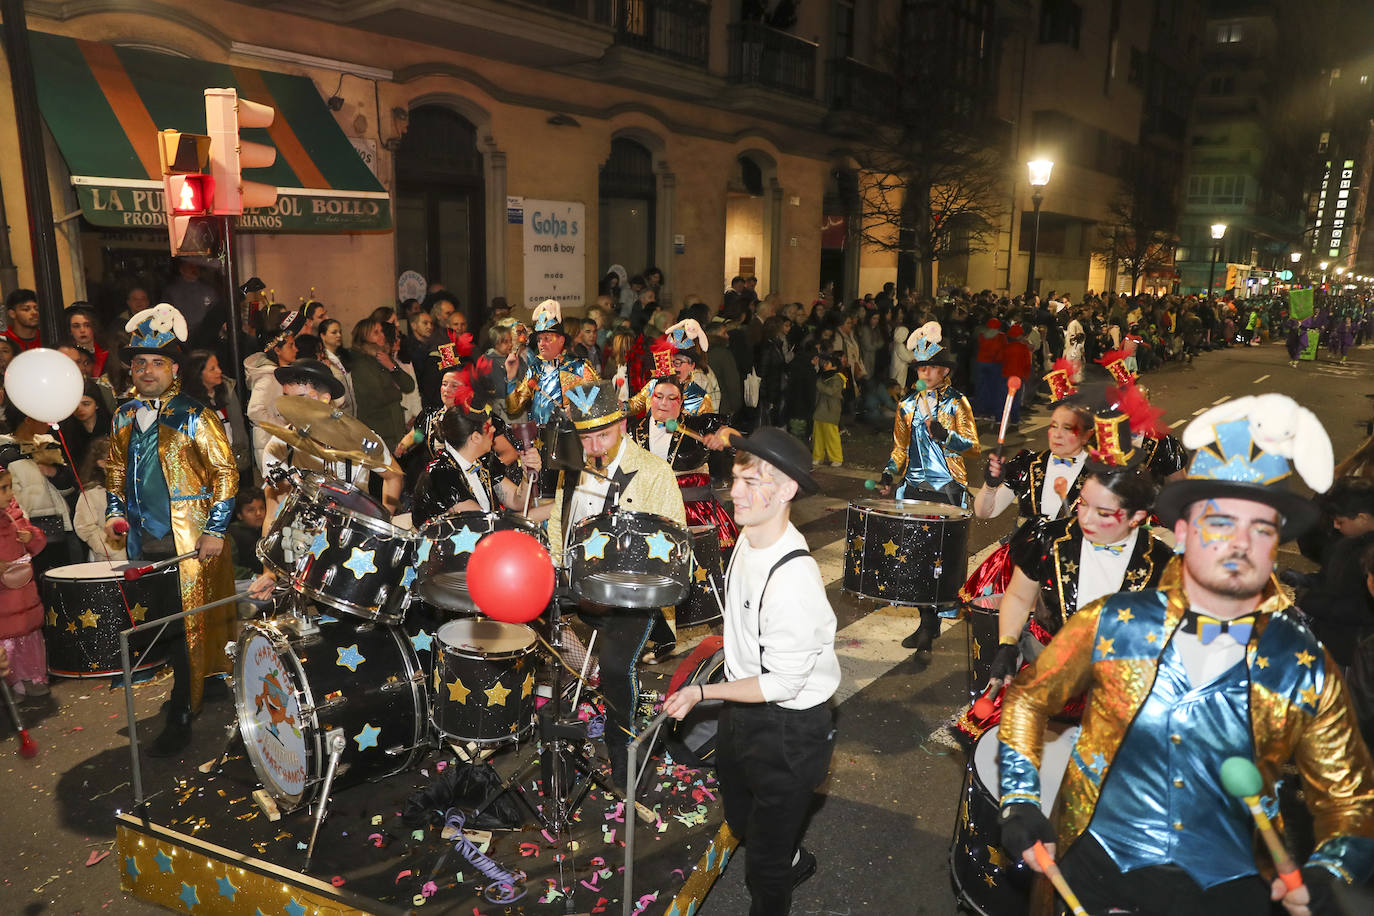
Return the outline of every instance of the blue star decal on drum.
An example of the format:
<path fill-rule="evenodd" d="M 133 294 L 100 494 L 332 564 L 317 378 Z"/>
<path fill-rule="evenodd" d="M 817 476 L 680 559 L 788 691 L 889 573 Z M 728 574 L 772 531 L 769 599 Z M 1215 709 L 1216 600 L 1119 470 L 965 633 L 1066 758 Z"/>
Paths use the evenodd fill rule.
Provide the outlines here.
<path fill-rule="evenodd" d="M 304 906 L 292 898 L 288 904 L 283 908 L 288 916 L 306 916 L 306 910 Z"/>
<path fill-rule="evenodd" d="M 124 868 L 133 881 L 137 881 L 140 871 L 137 865 L 137 861 L 135 856 L 126 856 L 125 859 L 126 864 Z"/>
<path fill-rule="evenodd" d="M 356 672 L 358 666 L 366 661 L 365 657 L 361 655 L 358 649 L 358 644 L 356 643 L 348 647 L 336 649 L 338 655 L 336 665 L 346 667 L 352 672 Z"/>
<path fill-rule="evenodd" d="M 669 561 L 675 544 L 659 530 L 652 535 L 644 537 L 649 550 L 648 558 Z"/>
<path fill-rule="evenodd" d="M 465 525 L 462 530 L 451 536 L 450 541 L 456 553 L 471 553 L 481 538 L 482 533 L 472 531 L 469 526 Z"/>
<path fill-rule="evenodd" d="M 433 545 L 433 541 L 426 539 L 421 542 L 417 552 L 417 564 L 422 564 L 428 562 Z"/>
<path fill-rule="evenodd" d="M 581 543 L 586 559 L 604 559 L 604 551 L 610 539 L 606 534 L 595 528 L 592 533 Z"/>
<path fill-rule="evenodd" d="M 422 630 L 410 637 L 413 648 L 417 651 L 431 651 L 434 636 Z"/>
<path fill-rule="evenodd" d="M 318 560 L 321 555 L 329 546 L 327 536 L 325 532 L 322 531 L 316 534 L 309 547 L 306 554 Z"/>
<path fill-rule="evenodd" d="M 361 579 L 364 575 L 379 572 L 375 563 L 375 550 L 364 550 L 354 547 L 348 561 L 344 562 L 342 566 L 350 571 L 357 579 Z"/>
<path fill-rule="evenodd" d="M 188 911 L 200 904 L 198 897 L 197 887 L 193 885 L 183 882 L 178 898 Z"/>
<path fill-rule="evenodd" d="M 417 575 L 415 567 L 411 566 L 406 568 L 401 580 L 400 586 L 404 589 L 408 589 L 412 586 L 416 579 Z"/>
<path fill-rule="evenodd" d="M 366 722 L 362 729 L 354 738 L 360 751 L 369 748 L 375 748 L 378 746 L 377 741 L 381 729 Z"/>

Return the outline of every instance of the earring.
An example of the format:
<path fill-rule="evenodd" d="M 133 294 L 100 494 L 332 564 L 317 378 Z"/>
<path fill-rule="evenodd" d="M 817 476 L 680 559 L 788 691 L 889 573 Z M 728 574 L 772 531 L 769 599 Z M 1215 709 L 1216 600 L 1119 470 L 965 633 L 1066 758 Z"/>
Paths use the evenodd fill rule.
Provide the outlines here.
<path fill-rule="evenodd" d="M 1183 555 L 1185 551 L 1185 543 L 1182 541 L 1178 541 L 1173 548 L 1173 553 L 1176 555 Z"/>

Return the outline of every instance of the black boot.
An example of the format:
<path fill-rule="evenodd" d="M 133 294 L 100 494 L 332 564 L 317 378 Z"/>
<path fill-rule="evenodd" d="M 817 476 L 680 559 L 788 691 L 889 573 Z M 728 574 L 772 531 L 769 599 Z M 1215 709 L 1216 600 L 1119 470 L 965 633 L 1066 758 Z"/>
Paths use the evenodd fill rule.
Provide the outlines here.
<path fill-rule="evenodd" d="M 164 728 L 149 748 L 149 756 L 162 758 L 175 756 L 190 744 L 192 733 L 192 714 L 189 708 L 170 707 Z"/>
<path fill-rule="evenodd" d="M 929 656 L 933 642 L 940 634 L 940 626 L 938 614 L 938 610 L 933 608 L 922 608 L 920 612 L 921 620 L 919 628 L 902 641 L 903 648 L 915 649 L 919 656 Z"/>
<path fill-rule="evenodd" d="M 625 791 L 628 783 L 628 744 L 614 744 L 608 746 L 608 753 L 610 765 L 611 781 L 616 788 Z"/>

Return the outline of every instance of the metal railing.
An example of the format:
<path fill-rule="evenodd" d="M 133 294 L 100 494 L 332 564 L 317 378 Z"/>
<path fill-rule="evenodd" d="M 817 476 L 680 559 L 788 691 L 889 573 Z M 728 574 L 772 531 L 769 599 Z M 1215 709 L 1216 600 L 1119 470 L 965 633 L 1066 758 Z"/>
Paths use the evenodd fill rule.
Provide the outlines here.
<path fill-rule="evenodd" d="M 701 0 L 616 0 L 616 42 L 693 65 L 705 67 L 708 63 L 709 49 L 710 4 Z"/>
<path fill-rule="evenodd" d="M 812 99 L 815 95 L 817 44 L 759 23 L 742 22 L 730 25 L 730 60 L 729 77 L 732 82 L 761 86 Z"/>
<path fill-rule="evenodd" d="M 845 111 L 876 118 L 881 118 L 892 114 L 896 82 L 894 77 L 890 74 L 850 58 L 831 58 L 827 64 L 829 89 L 827 100 L 831 109 L 838 111 Z"/>

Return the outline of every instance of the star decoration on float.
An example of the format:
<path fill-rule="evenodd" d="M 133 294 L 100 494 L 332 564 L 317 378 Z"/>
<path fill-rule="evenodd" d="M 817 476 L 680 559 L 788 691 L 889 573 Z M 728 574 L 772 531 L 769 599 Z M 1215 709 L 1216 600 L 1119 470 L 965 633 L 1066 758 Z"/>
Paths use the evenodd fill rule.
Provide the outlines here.
<path fill-rule="evenodd" d="M 895 556 L 899 547 L 894 541 L 889 540 L 882 545 L 886 556 Z"/>
<path fill-rule="evenodd" d="M 701 566 L 697 566 L 694 572 L 694 577 L 696 582 L 706 582 L 708 577 L 706 569 Z"/>
<path fill-rule="evenodd" d="M 648 559 L 658 559 L 666 562 L 671 560 L 671 556 L 675 545 L 669 538 L 660 531 L 644 538 L 649 550 Z"/>
<path fill-rule="evenodd" d="M 490 688 L 484 691 L 490 706 L 505 706 L 507 698 L 512 691 L 498 682 Z"/>
<path fill-rule="evenodd" d="M 341 565 L 350 571 L 359 580 L 365 575 L 375 573 L 379 571 L 375 563 L 375 550 L 363 550 L 354 546 L 350 559 Z"/>
<path fill-rule="evenodd" d="M 319 532 L 314 537 L 305 555 L 318 559 L 329 546 L 328 538 L 325 532 Z"/>
<path fill-rule="evenodd" d="M 154 857 L 156 863 L 160 872 L 165 873 L 173 873 L 173 866 L 171 857 L 159 848 Z"/>
<path fill-rule="evenodd" d="M 400 585 L 404 589 L 409 589 L 413 584 L 418 576 L 414 566 L 408 566 L 403 574 Z"/>
<path fill-rule="evenodd" d="M 522 698 L 530 696 L 533 692 L 535 684 L 535 680 L 532 672 L 527 674 L 526 678 L 522 684 L 521 693 Z"/>
<path fill-rule="evenodd" d="M 183 881 L 178 898 L 188 911 L 192 909 L 200 903 L 196 887 Z"/>
<path fill-rule="evenodd" d="M 456 680 L 448 684 L 449 697 L 450 701 L 465 705 L 467 699 L 471 692 L 460 679 Z"/>
<path fill-rule="evenodd" d="M 238 889 L 227 876 L 217 878 L 218 890 L 219 896 L 227 898 L 233 902 Z"/>
<path fill-rule="evenodd" d="M 78 615 L 82 623 L 83 628 L 93 628 L 97 627 L 101 616 L 92 609 L 88 609 L 80 615 Z"/>
<path fill-rule="evenodd" d="M 432 651 L 433 635 L 421 630 L 409 638 L 415 651 Z"/>
<path fill-rule="evenodd" d="M 140 602 L 134 604 L 130 610 L 130 615 L 135 623 L 141 623 L 145 621 L 148 612 L 146 607 Z"/>
<path fill-rule="evenodd" d="M 378 746 L 377 741 L 381 729 L 366 722 L 360 732 L 353 737 L 358 746 L 359 752 L 368 748 L 375 748 Z"/>
<path fill-rule="evenodd" d="M 449 539 L 455 553 L 471 553 L 483 535 L 472 530 L 469 526 L 465 525 L 462 530 L 452 535 Z"/>
<path fill-rule="evenodd" d="M 605 548 L 611 539 L 604 533 L 597 529 L 593 529 L 592 533 L 585 538 L 582 543 L 585 559 L 604 559 Z"/>
<path fill-rule="evenodd" d="M 77 626 L 75 622 L 69 621 L 66 627 L 66 631 L 69 633 L 75 633 L 77 630 Z"/>
<path fill-rule="evenodd" d="M 137 861 L 135 856 L 125 856 L 125 870 L 132 880 L 136 882 L 140 874 L 140 870 L 137 865 Z"/>
<path fill-rule="evenodd" d="M 345 648 L 338 648 L 336 665 L 346 667 L 352 672 L 356 672 L 358 666 L 366 661 L 365 657 L 360 654 L 357 643 Z"/>

